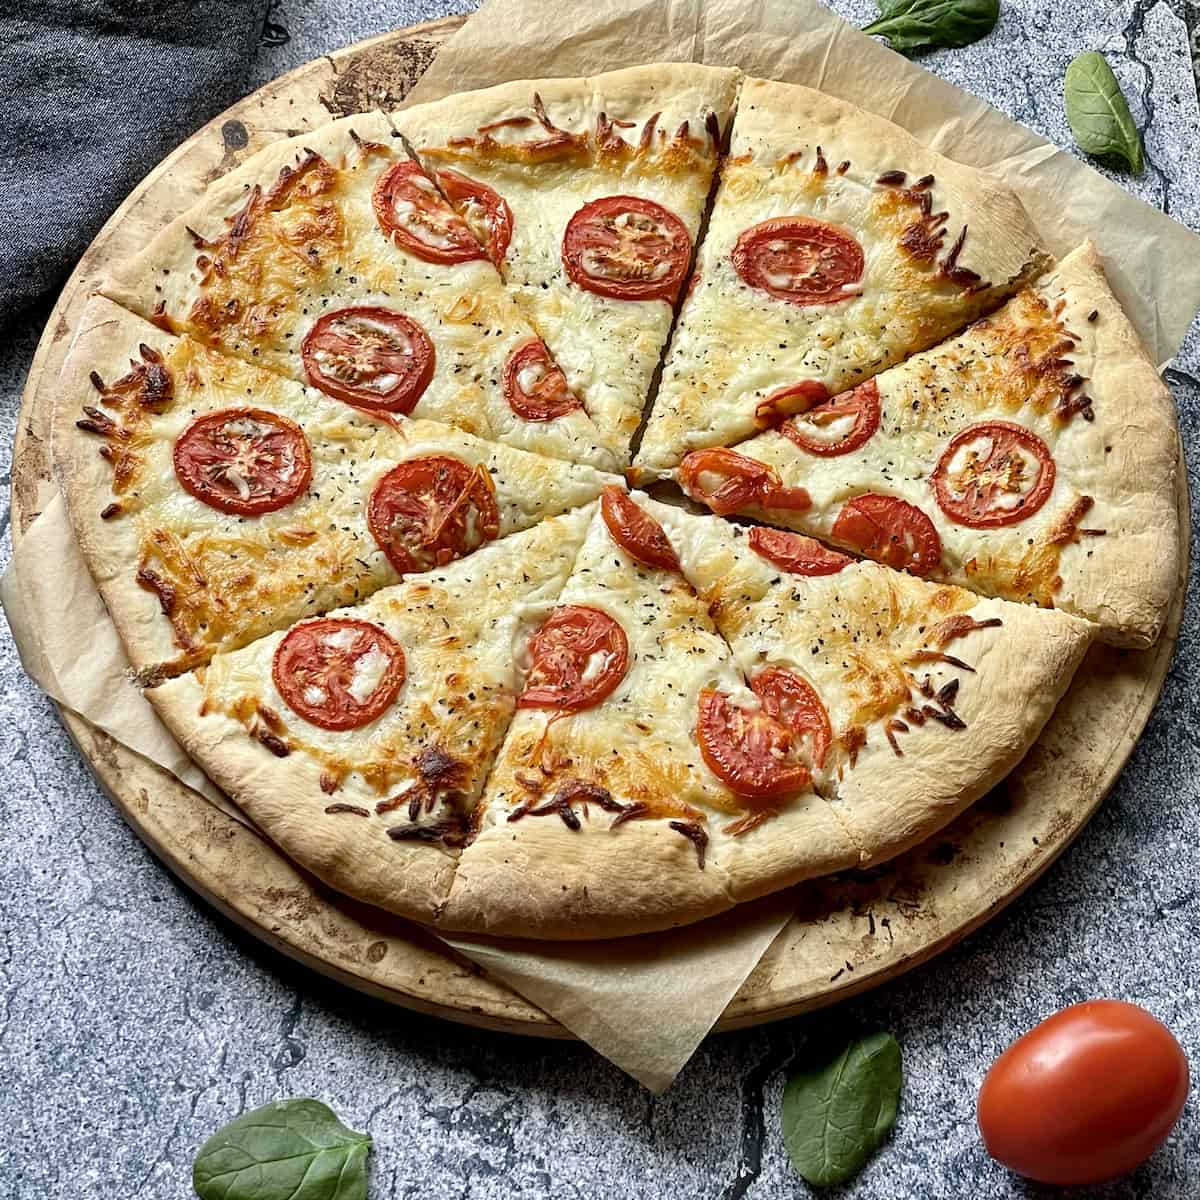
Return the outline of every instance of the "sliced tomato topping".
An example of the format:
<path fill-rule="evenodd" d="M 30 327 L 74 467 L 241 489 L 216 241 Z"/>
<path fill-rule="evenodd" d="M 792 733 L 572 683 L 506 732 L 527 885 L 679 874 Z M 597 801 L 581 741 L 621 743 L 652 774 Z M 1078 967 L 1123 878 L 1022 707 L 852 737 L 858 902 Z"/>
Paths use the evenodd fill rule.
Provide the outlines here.
<path fill-rule="evenodd" d="M 781 217 L 766 220 L 742 232 L 732 252 L 732 264 L 746 285 L 765 291 L 773 297 L 801 306 L 842 302 L 859 294 L 865 263 L 862 247 L 847 230 L 837 225 L 807 217 Z"/>
<path fill-rule="evenodd" d="M 298 624 L 280 641 L 273 659 L 272 675 L 276 687 L 289 707 L 310 723 L 329 730 L 346 730 L 360 727 L 376 719 L 393 702 L 406 676 L 404 650 L 382 628 L 362 620 L 323 618 Z"/>
<path fill-rule="evenodd" d="M 868 492 L 851 500 L 842 509 L 833 525 L 832 536 L 885 565 L 920 576 L 927 576 L 939 568 L 942 548 L 940 538 L 930 518 L 917 507 L 899 498 Z"/>
<path fill-rule="evenodd" d="M 433 182 L 415 161 L 400 161 L 379 177 L 373 190 L 372 201 L 377 221 L 384 234 L 399 248 L 427 262 L 438 264 L 453 264 L 487 257 L 484 250 L 466 223 L 443 197 Z"/>
<path fill-rule="evenodd" d="M 790 727 L 763 707 L 752 709 L 737 705 L 728 693 L 705 688 L 700 694 L 696 733 L 702 756 L 711 770 L 738 795 L 763 800 L 778 798 L 805 789 L 811 781 L 811 773 L 804 759 L 802 741 Z"/>
<path fill-rule="evenodd" d="M 221 410 L 195 419 L 176 440 L 173 450 L 173 466 L 179 482 L 194 497 L 223 512 L 244 515 L 256 515 L 278 510 L 293 502 L 307 489 L 313 472 L 309 443 L 300 427 L 288 419 L 268 411 L 246 407 Z"/>
<path fill-rule="evenodd" d="M 994 528 L 1017 523 L 1036 513 L 1050 496 L 1057 470 L 1049 449 L 1041 438 L 1021 425 L 1003 421 L 987 421 L 964 428 L 950 440 L 933 473 L 932 483 L 939 506 L 955 522 L 973 528 Z"/>
<path fill-rule="evenodd" d="M 321 317 L 305 337 L 301 352 L 307 378 L 312 385 L 336 398 L 363 409 L 410 413 L 432 380 L 435 360 L 434 345 L 421 325 L 406 315 L 380 307 L 357 307 L 338 310 Z"/>
<path fill-rule="evenodd" d="M 436 172 L 437 183 L 495 265 L 499 268 L 504 262 L 513 231 L 513 216 L 509 206 L 502 196 L 486 184 L 449 169 L 441 169 Z"/>
<path fill-rule="evenodd" d="M 601 492 L 601 512 L 608 530 L 614 541 L 636 560 L 651 567 L 672 570 L 680 570 L 678 557 L 660 524 L 640 507 L 623 489 L 616 485 L 608 485 Z"/>
<path fill-rule="evenodd" d="M 800 448 L 818 456 L 836 456 L 849 453 L 863 445 L 878 429 L 881 417 L 881 407 L 877 384 L 874 380 L 869 380 L 785 422 L 780 428 L 781 433 Z"/>
<path fill-rule="evenodd" d="M 429 456 L 402 462 L 384 475 L 376 484 L 368 502 L 367 519 L 372 535 L 398 573 L 405 574 L 440 566 L 466 555 L 499 534 L 500 522 L 494 487 L 486 469 L 446 456 Z"/>
<path fill-rule="evenodd" d="M 751 549 L 778 567 L 792 574 L 809 577 L 824 576 L 837 573 L 855 560 L 829 548 L 815 540 L 796 533 L 760 527 L 750 529 L 748 543 Z"/>
<path fill-rule="evenodd" d="M 691 498 L 706 505 L 717 515 L 726 515 L 752 505 L 801 511 L 811 507 L 809 493 L 803 487 L 785 487 L 773 467 L 726 448 L 710 448 L 688 453 L 680 465 L 680 485 Z"/>
<path fill-rule="evenodd" d="M 539 338 L 522 342 L 509 356 L 503 370 L 502 385 L 505 398 L 514 413 L 526 420 L 535 421 L 552 420 L 583 407 L 581 400 L 570 391 L 564 373 L 553 361 L 545 344 Z"/>
<path fill-rule="evenodd" d="M 788 414 L 807 411 L 827 400 L 830 396 L 824 384 L 814 380 L 806 380 L 776 390 L 759 402 L 755 411 L 756 418 L 761 424 L 772 425 Z"/>
<path fill-rule="evenodd" d="M 625 676 L 628 666 L 628 640 L 622 627 L 608 614 L 591 607 L 571 605 L 559 608 L 543 623 L 530 641 L 531 666 L 524 689 L 517 702 L 518 707 L 549 708 L 573 712 L 593 707 L 613 692 Z"/>
<path fill-rule="evenodd" d="M 809 682 L 798 673 L 779 666 L 770 666 L 759 672 L 750 682 L 751 688 L 761 701 L 763 710 L 767 715 L 781 722 L 799 738 L 810 737 L 812 758 L 818 767 L 823 766 L 832 738 L 832 732 L 827 712 L 818 694 Z"/>
<path fill-rule="evenodd" d="M 659 204 L 636 196 L 616 195 L 588 202 L 572 216 L 564 233 L 562 255 L 567 276 L 580 287 L 606 297 L 637 301 L 663 299 L 673 303 L 686 274 L 691 252 L 691 238 L 681 219 Z"/>

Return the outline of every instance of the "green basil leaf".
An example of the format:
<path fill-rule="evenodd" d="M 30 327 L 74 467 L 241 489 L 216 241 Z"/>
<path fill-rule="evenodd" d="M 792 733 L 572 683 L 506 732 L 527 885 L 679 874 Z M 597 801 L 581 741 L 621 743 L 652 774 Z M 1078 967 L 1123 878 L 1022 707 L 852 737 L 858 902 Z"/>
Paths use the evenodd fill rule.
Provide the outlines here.
<path fill-rule="evenodd" d="M 202 1200 L 366 1200 L 366 1161 L 371 1145 L 371 1135 L 353 1131 L 342 1124 L 330 1108 L 313 1098 L 275 1101 L 237 1118 L 206 1140 L 193 1164 L 193 1187 Z"/>
<path fill-rule="evenodd" d="M 901 1087 L 901 1051 L 892 1035 L 880 1032 L 850 1043 L 835 1059 L 817 1068 L 799 1072 L 788 1081 L 783 1094 L 781 1120 L 785 1146 L 797 1172 L 815 1187 L 845 1183 L 857 1174 L 888 1135 L 896 1120 Z"/>
<path fill-rule="evenodd" d="M 1121 88 L 1106 59 L 1099 52 L 1091 51 L 1078 55 L 1068 67 L 1064 81 L 1065 110 L 1072 133 L 1080 148 L 1090 155 L 1122 159 L 1134 174 L 1141 173 L 1143 165 L 1142 141 Z"/>
<path fill-rule="evenodd" d="M 1000 7 L 999 0 L 877 0 L 880 17 L 864 28 L 865 33 L 886 36 L 892 48 L 903 53 L 925 46 L 956 48 L 966 46 L 986 36 L 997 23 Z"/>

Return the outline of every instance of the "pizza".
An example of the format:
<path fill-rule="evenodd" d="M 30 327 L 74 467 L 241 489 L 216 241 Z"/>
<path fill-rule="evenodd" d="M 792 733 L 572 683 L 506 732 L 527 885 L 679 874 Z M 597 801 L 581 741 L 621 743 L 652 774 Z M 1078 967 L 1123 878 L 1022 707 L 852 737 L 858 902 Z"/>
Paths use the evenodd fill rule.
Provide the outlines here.
<path fill-rule="evenodd" d="M 751 687 L 761 695 L 774 691 L 784 712 L 790 708 L 813 730 L 823 793 L 859 851 L 861 867 L 889 859 L 932 835 L 1014 768 L 1042 730 L 1078 667 L 1093 635 L 1087 623 L 1068 614 L 985 597 L 846 556 L 813 539 L 788 531 L 697 518 L 672 509 L 667 521 L 685 573 L 695 585 Z M 779 848 L 774 821 L 755 834 Z"/>
<path fill-rule="evenodd" d="M 440 925 L 510 935 L 536 928 L 546 937 L 598 937 L 639 932 L 709 915 L 766 890 L 758 879 L 765 870 L 789 882 L 857 864 L 855 848 L 814 786 L 812 749 L 806 738 L 779 724 L 748 732 L 706 702 L 716 692 L 741 713 L 759 705 L 708 613 L 707 604 L 688 583 L 659 520 L 667 507 L 615 487 L 606 490 L 569 578 L 551 615 L 528 641 L 525 688 L 477 814 L 477 836 L 463 854 Z M 741 846 L 738 834 L 755 826 L 769 805 L 786 797 L 788 816 L 774 831 L 791 845 L 781 865 L 775 847 Z"/>
<path fill-rule="evenodd" d="M 687 494 L 721 512 L 743 511 L 809 534 L 922 577 L 958 584 L 989 595 L 1058 608 L 1093 621 L 1104 641 L 1143 648 L 1157 640 L 1178 582 L 1179 563 L 1174 476 L 1178 451 L 1170 393 L 1140 346 L 1127 317 L 1107 286 L 1095 247 L 1081 247 L 997 311 L 952 338 L 736 446 L 690 452 L 678 472 Z M 768 494 L 775 485 L 792 498 L 785 508 Z"/>
<path fill-rule="evenodd" d="M 190 754 L 287 856 L 340 892 L 441 931 L 557 939 L 607 938 L 671 928 L 821 875 L 877 865 L 934 834 L 1011 770 L 1038 737 L 1094 639 L 1140 648 L 1158 639 L 1179 586 L 1178 443 L 1173 407 L 1089 244 L 1052 263 L 1014 196 L 997 180 L 941 157 L 890 123 L 816 91 L 688 64 L 660 64 L 586 79 L 523 81 L 414 108 L 337 120 L 253 155 L 111 274 L 85 310 L 62 374 L 52 454 L 77 538 L 147 697 Z"/>
<path fill-rule="evenodd" d="M 956 332 L 1018 289 L 1045 257 L 1018 199 L 994 178 L 943 158 L 888 121 L 806 87 L 747 79 L 741 89 L 730 151 L 696 268 L 637 459 L 643 478 L 676 465 L 687 451 L 741 441 L 782 415 L 803 410 L 865 380 L 897 361 Z"/>
<path fill-rule="evenodd" d="M 632 68 L 594 78 L 510 83 L 394 113 L 395 123 L 464 220 L 474 228 L 607 442 L 626 449 L 639 425 L 650 381 L 657 368 L 692 254 L 737 85 L 736 71 L 681 63 Z"/>
<path fill-rule="evenodd" d="M 473 437 L 453 427 L 353 408 L 323 393 L 160 330 L 101 297 L 90 303 L 63 371 L 56 445 L 76 534 L 136 671 L 147 679 L 178 672 L 305 616 L 360 599 L 408 574 L 430 570 L 538 521 L 594 500 L 612 475 Z"/>
<path fill-rule="evenodd" d="M 621 465 L 621 455 L 606 443 L 532 327 L 506 290 L 487 254 L 419 165 L 408 157 L 385 115 L 374 113 L 344 119 L 268 147 L 221 180 L 100 286 L 104 295 L 161 326 L 312 387 L 351 406 L 442 421 L 491 440 L 605 468 Z"/>
<path fill-rule="evenodd" d="M 472 837 L 471 814 L 521 690 L 515 648 L 545 617 L 566 579 L 589 524 L 593 505 L 560 515 L 437 570 L 383 589 L 362 604 L 305 620 L 149 690 L 145 694 L 191 755 L 283 851 L 338 890 L 417 920 L 434 922 L 446 901 L 461 847 Z"/>

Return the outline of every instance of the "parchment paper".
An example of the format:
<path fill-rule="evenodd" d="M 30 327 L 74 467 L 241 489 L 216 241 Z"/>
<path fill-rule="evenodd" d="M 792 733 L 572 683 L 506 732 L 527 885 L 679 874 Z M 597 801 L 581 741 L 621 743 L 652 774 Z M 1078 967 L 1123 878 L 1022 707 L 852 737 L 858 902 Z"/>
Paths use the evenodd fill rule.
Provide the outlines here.
<path fill-rule="evenodd" d="M 540 0 L 489 0 L 442 51 L 407 102 L 523 77 L 583 75 L 641 62 L 697 60 L 818 87 L 890 118 L 954 158 L 994 171 L 1018 191 L 1051 252 L 1063 254 L 1090 235 L 1103 251 L 1110 279 L 1160 366 L 1174 355 L 1200 302 L 1200 238 L 985 104 L 867 38 L 813 0 L 617 0 L 547 6 Z M 787 894 L 674 933 L 586 945 L 446 940 L 654 1091 L 668 1087 L 792 913 Z M 127 662 L 73 540 L 61 499 L 53 501 L 18 545 L 0 594 L 27 671 L 51 696 L 184 781 L 236 818 L 249 823 L 190 763 L 129 680 Z"/>

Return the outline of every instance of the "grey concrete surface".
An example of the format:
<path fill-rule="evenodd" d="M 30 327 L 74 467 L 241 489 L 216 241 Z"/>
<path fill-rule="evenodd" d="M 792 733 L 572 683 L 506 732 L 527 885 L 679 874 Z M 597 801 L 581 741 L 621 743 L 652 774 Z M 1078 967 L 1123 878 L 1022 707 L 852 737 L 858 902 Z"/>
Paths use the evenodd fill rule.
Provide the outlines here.
<path fill-rule="evenodd" d="M 986 1157 L 973 1124 L 975 1094 L 987 1066 L 1009 1041 L 1057 1007 L 1089 997 L 1119 996 L 1145 1005 L 1173 1029 L 1200 1068 L 1200 852 L 1197 811 L 1200 794 L 1200 597 L 1193 583 L 1179 651 L 1158 708 L 1118 785 L 1076 845 L 1029 894 L 960 947 L 900 981 L 827 1013 L 707 1041 L 668 1094 L 657 1101 L 583 1047 L 484 1034 L 395 1010 L 333 985 L 265 950 L 193 897 L 159 866 L 101 795 L 49 705 L 23 675 L 8 638 L 0 639 L 0 934 L 0 1198 L 164 1200 L 188 1195 L 194 1149 L 222 1122 L 270 1098 L 308 1094 L 326 1099 L 352 1126 L 373 1132 L 372 1198 L 581 1198 L 585 1200 L 802 1197 L 810 1193 L 788 1166 L 777 1121 L 780 1095 L 790 1062 L 852 1032 L 888 1028 L 902 1043 L 906 1079 L 900 1120 L 892 1141 L 844 1195 L 859 1200 L 1043 1197 L 1057 1194 L 1016 1180 Z M 1196 169 L 1200 127 L 1180 1 L 1168 3 L 1007 0 L 994 37 L 970 50 L 927 55 L 925 64 L 1062 144 L 1070 143 L 1059 100 L 1061 73 L 1077 50 L 1107 50 L 1147 132 L 1148 170 L 1123 184 L 1200 230 Z M 337 45 L 452 9 L 438 0 L 282 0 L 253 70 L 258 83 Z M 1188 1200 L 1200 1194 L 1200 1103 L 1194 1093 L 1168 1145 L 1127 1180 L 1075 1194 L 1093 1200 Z M 44 314 L 33 313 L 0 344 L 0 483 L 6 484 L 20 391 Z M 1200 494 L 1200 337 L 1195 329 L 1169 378 L 1181 412 L 1193 494 Z M 874 10 L 870 0 L 837 0 L 833 7 L 860 23 Z"/>

